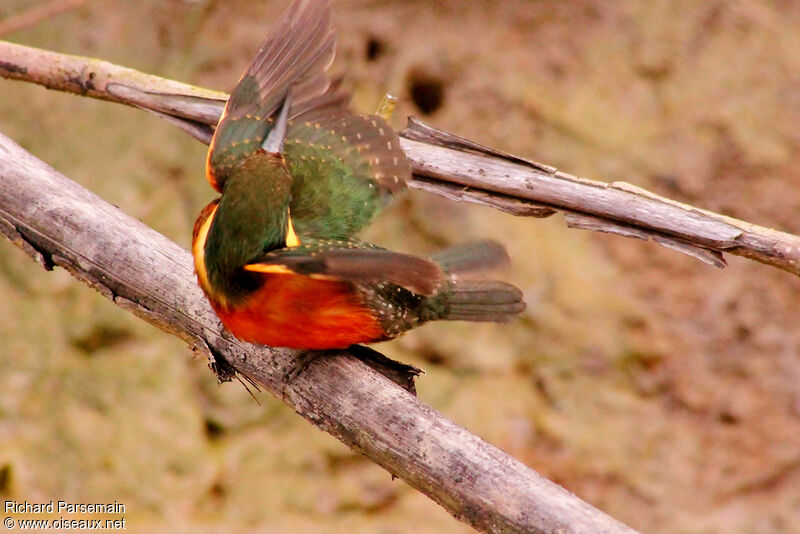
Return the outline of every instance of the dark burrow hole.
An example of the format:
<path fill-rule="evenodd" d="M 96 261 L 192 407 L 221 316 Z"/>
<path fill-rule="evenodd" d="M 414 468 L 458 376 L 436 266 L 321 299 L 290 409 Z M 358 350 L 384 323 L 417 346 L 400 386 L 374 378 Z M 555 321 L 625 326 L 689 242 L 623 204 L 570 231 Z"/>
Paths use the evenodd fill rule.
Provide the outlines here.
<path fill-rule="evenodd" d="M 422 114 L 429 115 L 441 108 L 444 103 L 445 95 L 445 88 L 444 83 L 439 77 L 423 71 L 417 70 L 412 70 L 408 77 L 407 88 L 412 100 Z"/>
<path fill-rule="evenodd" d="M 221 481 L 215 481 L 209 488 L 208 492 L 212 499 L 217 499 L 217 500 L 225 498 L 227 494 L 227 490 Z"/>
<path fill-rule="evenodd" d="M 205 427 L 205 432 L 208 439 L 212 441 L 221 438 L 225 432 L 225 429 L 221 423 L 212 419 L 205 419 L 204 423 Z"/>
<path fill-rule="evenodd" d="M 372 62 L 377 60 L 384 54 L 385 50 L 385 43 L 381 40 L 371 35 L 367 40 L 365 48 L 365 56 L 368 61 Z"/>
<path fill-rule="evenodd" d="M 723 411 L 718 414 L 718 421 L 725 425 L 737 425 L 740 421 L 739 417 L 732 413 L 727 411 Z"/>
<path fill-rule="evenodd" d="M 0 468 L 0 494 L 9 494 L 11 490 L 12 480 L 12 468 L 11 464 L 3 464 Z"/>

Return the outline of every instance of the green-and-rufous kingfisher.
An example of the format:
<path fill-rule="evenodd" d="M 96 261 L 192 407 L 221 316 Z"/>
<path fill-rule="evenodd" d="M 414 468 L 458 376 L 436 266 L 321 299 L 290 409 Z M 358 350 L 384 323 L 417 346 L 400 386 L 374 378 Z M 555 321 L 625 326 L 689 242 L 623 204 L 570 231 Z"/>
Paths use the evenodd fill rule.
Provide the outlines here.
<path fill-rule="evenodd" d="M 349 97 L 326 72 L 334 57 L 335 37 L 330 24 L 330 0 L 296 0 L 280 19 L 233 90 L 210 144 L 206 167 L 208 181 L 222 195 L 202 209 L 193 231 L 193 254 L 198 282 L 226 328 L 241 340 L 272 346 L 306 349 L 330 349 L 390 339 L 425 322 L 438 319 L 481 321 L 505 321 L 525 308 L 520 290 L 504 282 L 467 279 L 464 275 L 506 261 L 504 247 L 492 242 L 478 242 L 450 249 L 429 258 L 393 252 L 353 238 L 409 180 L 411 170 L 396 134 L 382 117 L 358 115 L 348 109 Z"/>

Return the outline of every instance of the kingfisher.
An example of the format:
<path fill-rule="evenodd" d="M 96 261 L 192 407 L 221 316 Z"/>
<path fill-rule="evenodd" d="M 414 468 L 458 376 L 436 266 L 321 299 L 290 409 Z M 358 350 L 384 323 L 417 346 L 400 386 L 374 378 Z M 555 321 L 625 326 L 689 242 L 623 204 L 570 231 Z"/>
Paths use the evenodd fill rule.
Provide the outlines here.
<path fill-rule="evenodd" d="M 367 225 L 411 177 L 411 167 L 401 148 L 398 137 L 383 117 L 362 115 L 349 110 L 349 96 L 327 71 L 335 55 L 335 34 L 330 24 L 330 0 L 296 0 L 277 22 L 233 90 L 217 126 L 206 159 L 206 179 L 220 195 L 202 210 L 193 229 L 192 249 L 197 280 L 224 326 L 239 339 L 264 345 L 312 350 L 341 348 L 391 339 L 414 327 L 432 320 L 507 321 L 526 307 L 519 289 L 501 281 L 473 279 L 472 274 L 508 261 L 504 247 L 486 240 L 457 246 L 426 258 L 392 251 L 357 239 L 354 234 Z"/>

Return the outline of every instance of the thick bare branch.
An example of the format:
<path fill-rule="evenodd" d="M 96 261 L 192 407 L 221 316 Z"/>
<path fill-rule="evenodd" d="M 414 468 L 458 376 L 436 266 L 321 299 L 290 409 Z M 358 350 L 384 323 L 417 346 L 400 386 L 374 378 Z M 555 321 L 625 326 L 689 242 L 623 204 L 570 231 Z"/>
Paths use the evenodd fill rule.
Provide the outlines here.
<path fill-rule="evenodd" d="M 543 217 L 561 210 L 569 215 L 567 221 L 570 226 L 648 239 L 720 267 L 724 266 L 723 252 L 739 255 L 800 275 L 800 237 L 759 226 L 670 200 L 624 182 L 607 183 L 582 179 L 559 171 L 554 168 L 498 152 L 419 124 L 413 124 L 402 133 L 402 145 L 414 168 L 415 177 L 409 186 L 449 198 L 487 205 L 518 215 Z M 208 139 L 209 125 L 215 125 L 221 113 L 226 95 L 145 74 L 101 61 L 55 53 L 0 41 L 0 76 L 38 83 L 47 87 L 142 107 L 175 118 L 181 117 L 189 121 L 172 120 L 200 140 Z"/>
<path fill-rule="evenodd" d="M 487 532 L 594 533 L 622 534 L 634 532 L 455 424 L 344 351 L 311 360 L 298 375 L 294 372 L 301 353 L 244 344 L 227 336 L 195 282 L 190 254 L 168 239 L 64 177 L 0 133 L 0 231 L 47 268 L 62 267 L 128 311 L 187 341 L 197 352 L 211 357 L 219 367 L 223 360 L 282 399 L 302 416 L 435 500 L 461 520 Z"/>
<path fill-rule="evenodd" d="M 572 176 L 549 166 L 505 154 L 411 120 L 403 135 L 403 148 L 412 163 L 415 173 L 443 182 L 481 189 L 560 210 L 568 214 L 567 221 L 571 227 L 607 232 L 645 239 L 652 238 L 655 242 L 720 267 L 725 267 L 722 251 L 747 257 L 800 275 L 800 237 L 758 226 L 671 200 L 625 182 L 604 183 Z"/>

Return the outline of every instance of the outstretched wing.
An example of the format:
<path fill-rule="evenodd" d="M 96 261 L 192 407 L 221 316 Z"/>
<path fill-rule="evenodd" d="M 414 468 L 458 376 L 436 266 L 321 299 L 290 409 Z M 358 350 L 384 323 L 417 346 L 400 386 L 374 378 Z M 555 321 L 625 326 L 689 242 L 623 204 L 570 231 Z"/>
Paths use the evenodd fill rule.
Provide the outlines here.
<path fill-rule="evenodd" d="M 242 159 L 259 148 L 275 120 L 278 109 L 291 88 L 292 104 L 295 114 L 320 106 L 347 101 L 347 96 L 339 92 L 337 84 L 333 84 L 326 72 L 335 55 L 335 36 L 330 24 L 330 0 L 296 0 L 281 17 L 258 51 L 254 59 L 233 90 L 217 127 L 209 149 L 206 167 L 207 177 L 214 188 L 220 191 L 228 173 Z"/>
<path fill-rule="evenodd" d="M 247 271 L 278 274 L 283 273 L 293 273 L 312 277 L 325 278 L 368 284 L 390 282 L 421 295 L 429 296 L 434 295 L 445 279 L 445 273 L 438 264 L 431 259 L 389 251 L 369 244 L 351 241 L 321 240 L 307 240 L 299 246 L 271 251 L 255 262 L 244 267 Z"/>
<path fill-rule="evenodd" d="M 397 190 L 402 188 L 411 175 L 410 166 L 400 146 L 398 137 L 385 120 L 377 116 L 355 115 L 347 109 L 349 97 L 326 72 L 335 54 L 335 36 L 330 24 L 330 0 L 296 0 L 279 20 L 233 91 L 218 125 L 209 149 L 206 171 L 209 182 L 219 192 L 232 169 L 259 149 L 275 123 L 280 105 L 291 92 L 288 132 L 285 139 L 284 153 L 293 181 L 291 210 L 297 233 L 320 238 L 348 238 L 368 224 Z"/>

